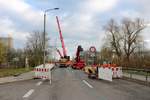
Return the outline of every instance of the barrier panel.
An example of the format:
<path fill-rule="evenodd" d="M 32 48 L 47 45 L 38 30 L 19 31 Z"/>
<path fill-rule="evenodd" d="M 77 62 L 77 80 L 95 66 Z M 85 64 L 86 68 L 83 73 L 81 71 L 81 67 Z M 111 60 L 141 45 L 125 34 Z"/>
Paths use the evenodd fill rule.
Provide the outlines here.
<path fill-rule="evenodd" d="M 43 65 L 44 64 L 40 65 L 34 68 L 34 78 L 48 79 L 51 80 L 51 70 L 54 66 L 54 64 L 45 64 L 45 68 L 44 69 Z"/>
<path fill-rule="evenodd" d="M 112 81 L 112 72 L 111 68 L 105 67 L 99 67 L 98 70 L 98 78 L 101 79 L 109 81 Z"/>
<path fill-rule="evenodd" d="M 112 77 L 115 78 L 122 78 L 123 74 L 122 69 L 122 67 L 111 67 L 113 75 Z"/>
<path fill-rule="evenodd" d="M 109 81 L 112 81 L 113 78 L 122 78 L 123 76 L 122 67 L 106 67 L 102 66 L 104 67 L 99 67 L 98 70 L 98 78 L 101 79 Z"/>

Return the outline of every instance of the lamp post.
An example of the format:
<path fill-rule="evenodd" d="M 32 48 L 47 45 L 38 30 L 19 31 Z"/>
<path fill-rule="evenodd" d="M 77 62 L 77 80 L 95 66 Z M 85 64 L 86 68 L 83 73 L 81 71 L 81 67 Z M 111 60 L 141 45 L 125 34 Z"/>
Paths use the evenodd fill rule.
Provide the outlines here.
<path fill-rule="evenodd" d="M 51 9 L 46 9 L 44 12 L 44 27 L 43 40 L 43 52 L 44 50 L 43 57 L 43 67 L 45 67 L 45 63 L 46 57 L 45 58 L 46 54 L 46 49 L 45 51 L 46 47 L 46 35 L 45 37 L 46 33 L 46 13 L 53 10 L 59 10 L 59 8 L 55 8 Z"/>

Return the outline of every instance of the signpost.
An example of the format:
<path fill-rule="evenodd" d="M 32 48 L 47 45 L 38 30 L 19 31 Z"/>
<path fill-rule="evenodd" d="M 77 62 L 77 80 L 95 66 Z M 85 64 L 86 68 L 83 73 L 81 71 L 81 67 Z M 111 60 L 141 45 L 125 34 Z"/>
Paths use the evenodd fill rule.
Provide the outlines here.
<path fill-rule="evenodd" d="M 93 66 L 95 64 L 96 52 L 96 48 L 93 46 L 92 45 L 89 49 L 90 53 L 89 51 L 90 55 L 90 57 L 91 57 L 93 61 Z"/>

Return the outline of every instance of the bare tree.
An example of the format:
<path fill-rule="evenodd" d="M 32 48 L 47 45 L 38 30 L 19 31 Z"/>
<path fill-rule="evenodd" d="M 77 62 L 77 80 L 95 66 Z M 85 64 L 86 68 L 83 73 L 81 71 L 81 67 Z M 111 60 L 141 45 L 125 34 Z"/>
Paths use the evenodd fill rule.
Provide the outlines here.
<path fill-rule="evenodd" d="M 104 28 L 107 34 L 107 40 L 105 41 L 108 41 L 111 48 L 112 48 L 112 52 L 114 50 L 118 58 L 118 61 L 122 61 L 120 60 L 124 59 L 124 63 L 126 61 L 128 65 L 130 62 L 130 57 L 134 52 L 138 52 L 136 50 L 140 44 L 141 40 L 142 39 L 140 34 L 145 27 L 144 25 L 144 21 L 143 20 L 138 18 L 134 20 L 132 20 L 128 18 L 124 18 L 122 22 L 118 24 L 117 22 L 112 19 L 111 19 L 105 27 L 106 28 Z M 123 57 L 124 55 L 125 57 L 125 58 Z"/>
<path fill-rule="evenodd" d="M 126 57 L 128 63 L 130 63 L 130 56 L 135 50 L 138 46 L 137 46 L 139 43 L 138 39 L 140 38 L 140 34 L 141 32 L 145 27 L 143 21 L 140 19 L 139 18 L 135 20 L 130 20 L 132 19 L 125 18 L 122 22 L 122 27 L 121 25 L 122 29 L 121 30 L 123 34 L 123 41 L 124 45 L 123 47 Z"/>
<path fill-rule="evenodd" d="M 117 54 L 118 60 L 118 62 L 121 58 L 122 52 L 121 47 L 121 43 L 122 37 L 120 31 L 120 27 L 112 18 L 104 28 L 107 34 L 108 40 L 112 49 L 112 51 L 115 51 L 116 56 Z"/>
<path fill-rule="evenodd" d="M 26 52 L 26 54 L 29 60 L 29 64 L 32 66 L 35 66 L 39 64 L 43 63 L 43 54 L 44 50 L 43 52 L 43 45 L 44 47 L 43 42 L 43 33 L 39 32 L 34 32 L 28 37 L 25 50 Z M 48 47 L 48 39 L 46 36 L 46 50 Z"/>
<path fill-rule="evenodd" d="M 108 61 L 110 62 L 112 58 L 112 52 L 111 48 L 103 46 L 101 50 L 100 55 L 101 60 L 109 62 Z"/>

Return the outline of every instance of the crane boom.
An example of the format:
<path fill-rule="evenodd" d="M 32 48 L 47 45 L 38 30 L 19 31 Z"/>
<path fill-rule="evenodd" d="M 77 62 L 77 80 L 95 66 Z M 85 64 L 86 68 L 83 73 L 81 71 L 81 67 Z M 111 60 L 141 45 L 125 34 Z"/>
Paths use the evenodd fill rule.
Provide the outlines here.
<path fill-rule="evenodd" d="M 60 50 L 56 48 L 57 51 L 61 58 L 62 57 L 63 57 L 60 51 L 58 51 Z"/>
<path fill-rule="evenodd" d="M 56 17 L 57 23 L 59 32 L 61 43 L 63 51 L 63 54 L 64 58 L 66 55 L 67 57 L 66 50 L 63 38 L 60 26 L 59 20 L 57 16 Z"/>

